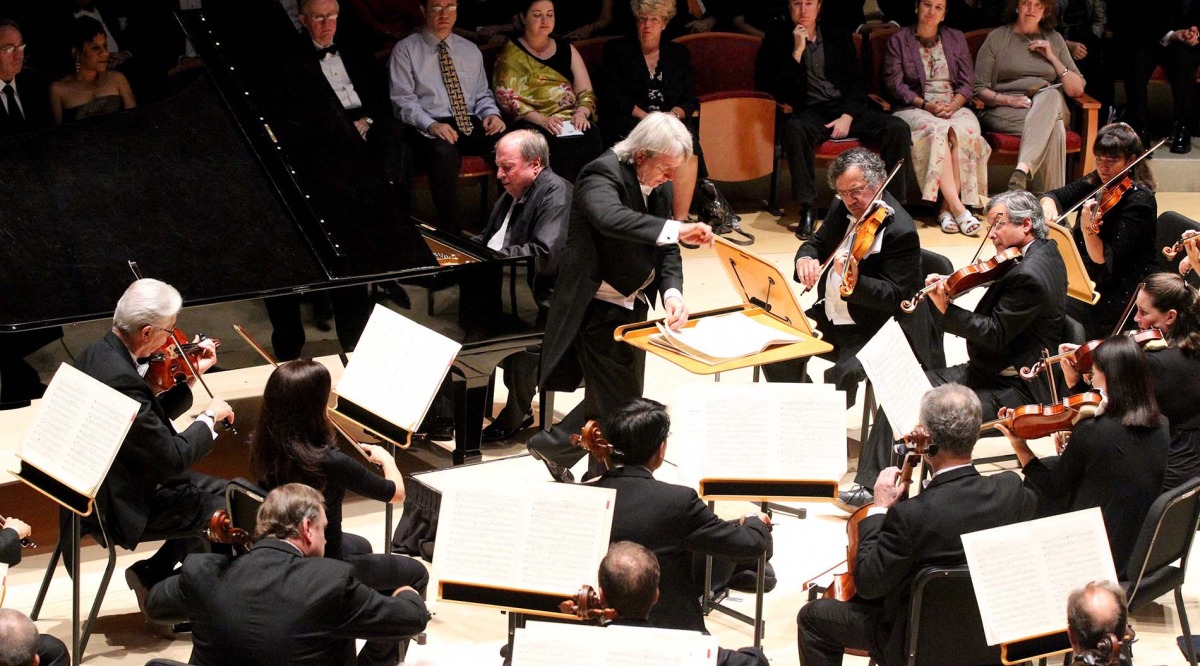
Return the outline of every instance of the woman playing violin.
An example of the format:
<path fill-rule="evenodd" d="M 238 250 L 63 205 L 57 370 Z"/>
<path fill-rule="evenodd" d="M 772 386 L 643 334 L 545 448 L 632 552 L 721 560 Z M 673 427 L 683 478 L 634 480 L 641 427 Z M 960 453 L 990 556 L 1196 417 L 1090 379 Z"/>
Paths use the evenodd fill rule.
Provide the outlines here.
<path fill-rule="evenodd" d="M 361 444 L 369 460 L 382 468 L 382 478 L 354 459 L 338 450 L 326 414 L 331 384 L 330 372 L 322 365 L 310 359 L 282 363 L 271 375 L 264 390 L 260 415 L 251 446 L 251 468 L 265 490 L 289 483 L 304 483 L 322 491 L 326 506 L 326 556 L 343 560 L 354 566 L 356 575 L 368 586 L 386 593 L 408 584 L 423 595 L 429 577 L 423 565 L 408 557 L 373 553 L 369 542 L 363 537 L 342 532 L 342 503 L 347 490 L 367 498 L 394 503 L 403 502 L 405 495 L 403 479 L 392 456 L 383 447 Z"/>
<path fill-rule="evenodd" d="M 1073 299 L 1068 302 L 1068 314 L 1082 323 L 1089 338 L 1104 337 L 1111 331 L 1141 279 L 1154 270 L 1156 257 L 1155 230 L 1157 207 L 1155 196 L 1156 183 L 1147 160 L 1135 164 L 1126 175 L 1130 182 L 1120 179 L 1096 198 L 1084 203 L 1077 214 L 1072 234 L 1089 276 L 1101 294 L 1100 301 L 1094 307 Z M 1080 179 L 1044 194 L 1041 201 L 1048 220 L 1053 220 L 1133 163 L 1143 152 L 1143 146 L 1136 132 L 1124 123 L 1114 123 L 1100 129 L 1094 142 L 1096 170 Z"/>
<path fill-rule="evenodd" d="M 1169 438 L 1166 421 L 1160 412 L 1152 390 L 1150 368 L 1139 345 L 1127 336 L 1116 336 L 1105 341 L 1093 353 L 1092 386 L 1105 397 L 1095 417 L 1078 421 L 1070 433 L 1069 444 L 1060 447 L 1061 455 L 1042 458 L 1033 453 L 1026 441 L 1001 428 L 1009 439 L 1024 470 L 1026 482 L 1042 495 L 1038 513 L 1046 515 L 1095 507 L 1101 508 L 1118 574 L 1122 574 L 1149 507 L 1160 494 L 1166 467 Z M 1070 363 L 1064 361 L 1064 372 Z"/>

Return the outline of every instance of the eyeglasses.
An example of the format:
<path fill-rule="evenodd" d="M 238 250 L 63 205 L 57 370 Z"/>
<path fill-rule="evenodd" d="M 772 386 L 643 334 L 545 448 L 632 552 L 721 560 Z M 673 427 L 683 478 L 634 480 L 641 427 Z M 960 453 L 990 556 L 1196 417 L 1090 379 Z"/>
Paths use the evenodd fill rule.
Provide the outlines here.
<path fill-rule="evenodd" d="M 19 52 L 23 53 L 27 47 L 27 43 L 20 43 L 20 44 L 0 46 L 0 52 L 6 55 L 10 55 L 16 52 Z"/>
<path fill-rule="evenodd" d="M 848 199 L 856 199 L 862 196 L 868 190 L 868 185 L 864 184 L 849 190 L 843 190 L 839 189 L 835 191 L 839 199 L 844 201 Z"/>
<path fill-rule="evenodd" d="M 309 16 L 309 20 L 319 24 L 323 24 L 329 21 L 336 21 L 339 17 L 339 13 L 334 13 L 330 14 Z"/>
<path fill-rule="evenodd" d="M 458 10 L 457 4 L 452 4 L 450 5 L 436 5 L 429 7 L 428 11 L 437 16 L 444 14 L 456 14 Z"/>

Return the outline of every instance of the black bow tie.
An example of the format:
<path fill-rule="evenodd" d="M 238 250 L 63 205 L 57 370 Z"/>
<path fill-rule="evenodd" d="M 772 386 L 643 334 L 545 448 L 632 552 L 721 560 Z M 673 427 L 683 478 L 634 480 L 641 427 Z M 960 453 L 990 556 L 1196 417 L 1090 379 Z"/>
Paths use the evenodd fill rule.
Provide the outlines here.
<path fill-rule="evenodd" d="M 318 59 L 324 59 L 328 55 L 332 54 L 335 55 L 338 53 L 338 47 L 334 44 L 332 44 L 327 47 L 318 49 L 317 48 L 316 53 Z"/>

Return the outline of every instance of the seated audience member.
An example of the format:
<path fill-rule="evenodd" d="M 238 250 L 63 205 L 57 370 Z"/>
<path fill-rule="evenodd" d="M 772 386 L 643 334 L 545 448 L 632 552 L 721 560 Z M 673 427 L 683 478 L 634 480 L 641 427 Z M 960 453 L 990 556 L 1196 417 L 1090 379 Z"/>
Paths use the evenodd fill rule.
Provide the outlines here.
<path fill-rule="evenodd" d="M 550 168 L 548 146 L 544 136 L 530 130 L 517 130 L 504 136 L 496 145 L 497 179 L 505 189 L 494 206 L 483 232 L 474 239 L 506 257 L 535 257 L 534 272 L 530 277 L 541 321 L 547 316 L 557 270 L 557 256 L 564 238 L 571 209 L 572 185 Z M 508 439 L 520 430 L 532 424 L 532 400 L 536 389 L 539 355 L 521 351 L 501 361 L 508 400 L 504 408 L 483 431 L 483 441 L 500 441 Z"/>
<path fill-rule="evenodd" d="M 663 38 L 663 31 L 676 10 L 674 0 L 632 0 L 631 5 L 636 16 L 636 33 L 609 41 L 604 48 L 602 85 L 600 92 L 601 117 L 605 145 L 612 145 L 625 137 L 650 113 L 659 111 L 672 114 L 685 124 L 693 140 L 692 155 L 674 175 L 674 196 L 672 204 L 674 219 L 687 220 L 697 180 L 705 175 L 698 137 L 699 127 L 695 116 L 699 109 L 699 101 L 694 97 L 691 63 L 687 47 Z"/>
<path fill-rule="evenodd" d="M 847 234 L 849 226 L 866 214 L 876 200 L 871 199 L 886 177 L 883 161 L 865 148 L 854 148 L 839 155 L 827 170 L 829 185 L 839 193 L 825 222 L 810 241 L 802 244 L 796 252 L 795 279 L 807 288 L 817 286 L 817 304 L 806 312 L 835 350 L 821 356 L 835 363 L 824 373 L 824 382 L 846 392 L 847 404 L 854 405 L 858 384 L 867 376 L 856 355 L 890 318 L 907 316 L 900 311 L 900 302 L 913 296 L 921 287 L 919 238 L 911 217 L 889 193 L 884 192 L 880 203 L 890 210 L 876 238 L 877 244 L 858 266 L 857 286 L 850 297 L 842 298 L 841 291 L 846 259 L 852 240 Z M 808 382 L 808 358 L 802 358 L 764 365 L 763 372 L 770 381 Z M 830 268 L 823 274 L 820 267 L 827 261 Z"/>
<path fill-rule="evenodd" d="M 324 556 L 326 519 L 322 494 L 311 487 L 293 483 L 271 490 L 257 514 L 256 543 L 247 554 L 236 557 L 198 553 L 187 558 L 181 572 L 154 587 L 147 597 L 147 612 L 161 621 L 191 620 L 194 646 L 190 663 L 208 665 L 229 663 L 233 654 L 238 664 L 308 666 L 396 665 L 400 641 L 423 631 L 430 616 L 419 594 L 411 587 L 400 587 L 390 594 L 379 593 L 357 578 L 353 566 Z M 388 655 L 355 654 L 355 638 L 393 646 Z"/>
<path fill-rule="evenodd" d="M 1102 297 L 1094 306 L 1075 299 L 1068 299 L 1068 313 L 1083 325 L 1088 339 L 1098 339 L 1110 335 L 1142 280 L 1155 270 L 1159 248 L 1154 244 L 1157 218 L 1156 183 L 1148 160 L 1142 160 L 1128 174 L 1134 185 L 1095 223 L 1099 200 L 1095 198 L 1083 203 L 1075 217 L 1072 234 L 1088 275 Z M 1041 201 L 1048 220 L 1058 220 L 1061 212 L 1073 207 L 1140 157 L 1143 151 L 1141 140 L 1130 125 L 1119 123 L 1101 127 L 1093 142 L 1096 170 L 1073 182 L 1044 194 Z M 1125 327 L 1132 327 L 1133 321 L 1125 321 Z"/>
<path fill-rule="evenodd" d="M 51 119 L 48 103 L 48 84 L 34 73 L 24 71 L 25 54 L 27 46 L 19 26 L 13 21 L 0 19 L 0 105 L 4 113 L 0 118 L 0 137 L 22 133 L 50 125 Z"/>
<path fill-rule="evenodd" d="M 941 26 L 946 14 L 946 0 L 918 0 L 916 25 L 901 29 L 888 40 L 884 66 L 884 82 L 887 94 L 897 105 L 894 115 L 905 121 L 911 129 L 913 166 L 923 200 L 933 202 L 943 198 L 937 220 L 943 232 L 976 235 L 982 224 L 966 207 L 981 206 L 988 193 L 987 167 L 991 149 L 981 132 L 979 122 L 969 104 L 973 93 L 974 68 L 964 35 L 956 29 Z"/>
<path fill-rule="evenodd" d="M 71 663 L 69 653 L 61 640 L 45 634 L 40 634 L 32 621 L 24 614 L 14 609 L 0 609 L 0 666 L 67 666 Z"/>
<path fill-rule="evenodd" d="M 453 33 L 458 9 L 455 0 L 426 0 L 421 10 L 426 19 L 426 27 L 397 43 L 390 58 L 390 93 L 396 116 L 408 127 L 415 158 L 428 169 L 431 192 L 442 228 L 454 234 L 464 227 L 456 192 L 462 155 L 491 155 L 496 139 L 506 128 L 488 84 L 479 48 L 466 39 Z"/>
<path fill-rule="evenodd" d="M 900 160 L 909 161 L 912 138 L 908 125 L 902 120 L 869 108 L 861 69 L 849 32 L 818 28 L 818 22 L 823 6 L 822 0 L 789 0 L 791 22 L 767 34 L 759 51 L 756 73 L 759 88 L 773 95 L 777 101 L 791 106 L 794 112 L 782 125 L 781 136 L 791 175 L 791 195 L 800 219 L 795 236 L 805 240 L 811 237 L 817 217 L 817 193 L 815 179 L 815 151 L 825 140 L 855 137 L 880 145 L 882 156 L 889 170 Z M 910 165 L 906 165 L 887 188 L 899 202 L 905 201 Z"/>
<path fill-rule="evenodd" d="M 1113 80 L 1106 54 L 1108 15 L 1106 0 L 1058 0 L 1059 10 L 1059 30 L 1065 41 L 1069 51 L 1087 82 L 1087 93 L 1102 104 L 1099 115 L 1101 124 L 1108 124 L 1113 111 L 1114 95 Z"/>
<path fill-rule="evenodd" d="M 597 157 L 603 150 L 599 131 L 595 125 L 596 98 L 586 66 L 577 50 L 565 39 L 554 36 L 556 4 L 553 0 L 522 0 L 519 16 L 524 27 L 524 34 L 506 43 L 499 55 L 493 69 L 493 84 L 499 106 L 511 123 L 538 131 L 545 136 L 559 174 L 572 183 L 583 166 Z"/>
<path fill-rule="evenodd" d="M 643 627 L 654 627 L 649 619 L 652 607 L 656 604 L 659 598 L 660 567 L 655 554 L 643 546 L 630 541 L 620 541 L 612 544 L 600 565 L 598 575 L 600 600 L 602 607 L 616 610 L 616 617 L 610 624 L 614 626 Z M 719 648 L 716 666 L 768 666 L 768 661 L 760 649 L 746 648 L 735 651 Z"/>
<path fill-rule="evenodd" d="M 1148 364 L 1138 344 L 1126 336 L 1115 336 L 1104 341 L 1092 354 L 1093 364 L 1091 385 L 1105 397 L 1095 417 L 1078 420 L 1067 437 L 1061 433 L 1056 438 L 1058 456 L 1038 458 L 1023 439 L 1005 431 L 1021 464 L 1027 484 L 1041 495 L 1040 514 L 1047 515 L 1096 507 L 1101 508 L 1116 570 L 1123 581 L 1129 576 L 1125 568 L 1150 506 L 1162 492 L 1170 441 L 1168 426 L 1158 409 Z M 1068 385 L 1075 385 L 1079 379 L 1069 360 L 1063 360 L 1063 372 Z"/>
<path fill-rule="evenodd" d="M 1128 624 L 1128 605 L 1125 593 L 1119 585 L 1109 581 L 1093 581 L 1081 588 L 1072 591 L 1068 598 L 1067 617 L 1067 629 L 1075 664 L 1083 664 L 1087 666 L 1099 666 L 1118 663 L 1124 666 L 1131 664 L 1126 646 L 1133 633 Z"/>
<path fill-rule="evenodd" d="M 976 58 L 974 93 L 986 106 L 980 117 L 984 130 L 1021 135 L 1018 162 L 1008 182 L 1009 190 L 1027 190 L 1031 175 L 1040 175 L 1043 186 L 1040 190 L 1053 190 L 1065 184 L 1067 107 L 1064 95 L 1076 98 L 1083 94 L 1085 83 L 1061 35 L 1054 30 L 1057 20 L 1055 0 L 1009 0 L 1008 23 L 992 31 L 987 37 Z M 1048 88 L 1054 84 L 1061 84 L 1061 89 Z"/>
<path fill-rule="evenodd" d="M 72 25 L 72 50 L 76 63 L 76 72 L 50 84 L 50 109 L 55 124 L 114 113 L 121 110 L 134 108 L 136 104 L 130 85 L 123 73 L 108 70 L 111 55 L 107 48 L 105 32 L 101 24 L 89 17 L 76 18 Z"/>
<path fill-rule="evenodd" d="M 1146 139 L 1148 127 L 1148 83 L 1157 64 L 1164 67 L 1173 97 L 1173 125 L 1169 152 L 1180 154 L 1190 153 L 1192 133 L 1197 121 L 1196 79 L 1200 61 L 1200 3 L 1189 0 L 1163 0 L 1150 8 L 1134 3 L 1110 2 L 1109 11 L 1122 19 L 1110 22 L 1115 32 L 1124 36 L 1121 51 L 1129 60 L 1125 83 L 1127 102 L 1124 118 Z"/>
<path fill-rule="evenodd" d="M 632 541 L 653 551 L 662 569 L 660 596 L 649 615 L 650 624 L 658 628 L 706 631 L 700 599 L 704 586 L 703 555 L 716 555 L 720 571 L 714 571 L 714 586 L 718 586 L 732 574 L 732 562 L 754 562 L 771 546 L 770 520 L 762 513 L 751 513 L 737 520 L 723 520 L 716 516 L 691 488 L 655 480 L 653 474 L 664 462 L 670 423 L 665 407 L 652 399 L 634 398 L 610 412 L 603 421 L 601 431 L 613 448 L 612 469 L 597 479 L 594 485 L 617 490 L 610 541 Z"/>
<path fill-rule="evenodd" d="M 875 506 L 859 525 L 859 545 L 854 573 L 857 596 L 849 603 L 832 599 L 818 599 L 802 607 L 798 614 L 800 663 L 806 666 L 841 664 L 845 649 L 865 650 L 879 664 L 903 664 L 913 577 L 925 567 L 963 565 L 966 561 L 960 535 L 1031 519 L 1036 509 L 1036 493 L 1022 486 L 1021 478 L 1012 471 L 982 477 L 971 462 L 982 419 L 981 404 L 972 390 L 959 384 L 942 384 L 922 396 L 919 421 L 930 433 L 931 443 L 923 459 L 932 471 L 932 478 L 920 493 L 904 502 L 909 484 L 897 485 L 901 470 L 892 466 L 881 471 L 875 485 Z"/>

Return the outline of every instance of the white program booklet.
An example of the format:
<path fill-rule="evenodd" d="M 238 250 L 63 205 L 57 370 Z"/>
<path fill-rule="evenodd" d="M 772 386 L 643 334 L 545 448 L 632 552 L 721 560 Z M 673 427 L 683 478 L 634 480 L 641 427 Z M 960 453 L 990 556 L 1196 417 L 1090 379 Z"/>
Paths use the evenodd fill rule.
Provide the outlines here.
<path fill-rule="evenodd" d="M 461 348 L 461 344 L 414 322 L 377 303 L 357 346 L 335 389 L 336 394 L 400 428 L 412 432 L 419 426 Z"/>
<path fill-rule="evenodd" d="M 932 387 L 914 354 L 898 322 L 892 317 L 856 355 L 872 383 L 877 401 L 884 411 L 892 428 L 893 440 L 900 440 L 919 424 L 920 400 Z"/>
<path fill-rule="evenodd" d="M 613 626 L 606 627 L 542 622 L 534 621 L 516 632 L 514 640 L 513 666 L 560 666 L 565 663 L 582 666 L 712 666 L 717 663 L 718 646 L 715 638 L 696 632 L 652 628 Z"/>
<path fill-rule="evenodd" d="M 1101 580 L 1118 581 L 1100 508 L 1084 510 L 967 534 L 962 539 L 988 644 L 993 645 L 1015 641 L 1065 629 L 1067 599 L 1070 592 L 1091 582 Z"/>

